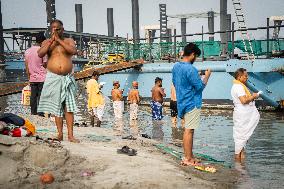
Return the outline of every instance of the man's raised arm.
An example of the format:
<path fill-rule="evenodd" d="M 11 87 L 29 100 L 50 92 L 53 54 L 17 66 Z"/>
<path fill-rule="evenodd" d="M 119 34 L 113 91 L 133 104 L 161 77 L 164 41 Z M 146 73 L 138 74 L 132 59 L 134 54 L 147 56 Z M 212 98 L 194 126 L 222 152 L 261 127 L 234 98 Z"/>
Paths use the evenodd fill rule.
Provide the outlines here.
<path fill-rule="evenodd" d="M 50 47 L 53 42 L 53 41 L 52 39 L 48 39 L 44 41 L 43 40 L 41 47 L 37 52 L 39 57 L 42 58 L 47 54 Z"/>
<path fill-rule="evenodd" d="M 160 94 L 164 97 L 166 97 L 166 93 L 164 92 L 164 88 L 160 88 Z"/>

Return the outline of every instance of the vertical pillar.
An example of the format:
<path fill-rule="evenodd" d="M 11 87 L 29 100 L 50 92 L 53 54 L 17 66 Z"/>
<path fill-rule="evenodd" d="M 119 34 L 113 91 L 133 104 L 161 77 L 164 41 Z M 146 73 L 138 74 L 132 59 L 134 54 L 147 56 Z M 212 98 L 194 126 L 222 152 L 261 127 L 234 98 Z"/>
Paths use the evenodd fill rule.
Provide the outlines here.
<path fill-rule="evenodd" d="M 83 30 L 83 23 L 82 8 L 82 4 L 75 4 L 75 8 L 76 20 L 76 32 L 81 32 L 82 34 Z"/>
<path fill-rule="evenodd" d="M 174 29 L 174 62 L 176 62 L 177 58 L 177 54 L 176 41 L 176 29 Z"/>
<path fill-rule="evenodd" d="M 0 1 L 0 62 L 4 61 L 4 43 L 3 32 L 2 17 L 1 4 L 1 0 Z"/>
<path fill-rule="evenodd" d="M 166 4 L 159 4 L 160 18 L 160 40 L 161 42 L 165 42 L 167 39 L 164 37 L 167 36 L 167 21 L 166 8 Z"/>
<path fill-rule="evenodd" d="M 220 31 L 224 31 L 223 32 L 227 30 L 227 0 L 220 0 Z M 227 37 L 226 33 L 220 33 L 221 41 L 221 54 L 223 55 L 227 55 Z"/>
<path fill-rule="evenodd" d="M 267 58 L 271 57 L 270 56 L 269 47 L 269 25 L 270 27 L 269 22 L 269 18 L 267 18 L 267 41 L 266 39 L 267 43 L 267 50 L 266 55 L 267 53 Z"/>
<path fill-rule="evenodd" d="M 47 27 L 50 28 L 50 24 L 52 20 L 56 19 L 55 3 L 55 0 L 43 0 L 46 2 L 46 6 L 47 20 Z"/>
<path fill-rule="evenodd" d="M 107 20 L 108 32 L 108 36 L 113 37 L 114 37 L 114 28 L 113 13 L 113 8 L 107 8 Z"/>
<path fill-rule="evenodd" d="M 181 18 L 181 30 L 182 42 L 184 43 L 188 42 L 186 40 L 186 35 L 185 37 L 186 31 L 186 18 Z"/>
<path fill-rule="evenodd" d="M 208 14 L 208 32 L 212 34 L 209 34 L 209 41 L 214 41 L 214 11 L 209 11 Z"/>
<path fill-rule="evenodd" d="M 133 39 L 134 44 L 133 47 L 133 58 L 136 59 L 140 58 L 139 44 L 140 42 L 139 25 L 139 5 L 138 0 L 132 0 L 132 21 Z"/>
<path fill-rule="evenodd" d="M 152 38 L 151 40 L 152 36 L 152 32 L 150 29 L 149 32 L 148 38 L 150 39 L 148 39 L 149 45 L 149 60 L 151 63 L 152 59 Z"/>
<path fill-rule="evenodd" d="M 151 38 L 152 36 L 151 43 L 155 42 L 154 41 L 155 35 L 156 34 L 156 30 L 154 29 L 152 29 L 151 32 Z"/>
<path fill-rule="evenodd" d="M 232 35 L 232 50 L 231 59 L 234 59 L 234 55 L 235 43 L 234 45 L 235 39 L 235 31 L 234 33 L 235 27 L 235 22 L 232 22 L 232 28 L 233 32 L 231 33 Z"/>
<path fill-rule="evenodd" d="M 172 42 L 172 29 L 169 29 L 168 27 L 167 32 L 167 42 Z"/>
<path fill-rule="evenodd" d="M 202 61 L 204 61 L 204 28 L 202 24 Z"/>
<path fill-rule="evenodd" d="M 140 34 L 139 33 L 139 7 L 138 0 L 132 0 L 132 25 L 133 35 L 133 39 L 135 43 L 139 43 Z"/>
<path fill-rule="evenodd" d="M 227 14 L 227 30 L 231 31 L 229 30 L 231 30 L 231 14 Z M 230 41 L 231 41 L 231 32 L 229 32 L 227 34 L 227 40 Z"/>

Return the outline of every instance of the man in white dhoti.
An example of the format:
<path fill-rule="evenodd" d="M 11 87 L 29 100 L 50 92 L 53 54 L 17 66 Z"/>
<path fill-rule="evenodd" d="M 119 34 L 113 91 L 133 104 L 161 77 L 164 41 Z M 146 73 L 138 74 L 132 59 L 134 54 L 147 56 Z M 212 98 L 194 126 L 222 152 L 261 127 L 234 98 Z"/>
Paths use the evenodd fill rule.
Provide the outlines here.
<path fill-rule="evenodd" d="M 233 136 L 235 144 L 235 159 L 239 161 L 245 158 L 245 154 L 244 149 L 248 140 L 252 134 L 257 125 L 259 121 L 260 116 L 255 104 L 254 100 L 258 98 L 260 94 L 256 93 L 251 94 L 245 84 L 248 78 L 247 70 L 243 68 L 239 68 L 235 73 L 234 77 L 235 77 L 231 91 L 231 95 L 233 100 L 234 105 L 233 120 L 234 124 L 233 131 Z"/>
<path fill-rule="evenodd" d="M 114 81 L 113 84 L 114 87 L 111 92 L 112 96 L 113 103 L 113 107 L 114 111 L 115 119 L 122 119 L 123 117 L 124 104 L 123 97 L 123 90 L 121 90 L 119 89 L 120 85 L 119 81 Z"/>
<path fill-rule="evenodd" d="M 137 81 L 133 81 L 132 83 L 132 87 L 134 88 L 130 89 L 128 96 L 129 108 L 130 120 L 137 120 L 138 116 L 137 117 L 138 111 L 138 104 L 140 101 L 139 93 L 138 88 L 138 83 Z"/>

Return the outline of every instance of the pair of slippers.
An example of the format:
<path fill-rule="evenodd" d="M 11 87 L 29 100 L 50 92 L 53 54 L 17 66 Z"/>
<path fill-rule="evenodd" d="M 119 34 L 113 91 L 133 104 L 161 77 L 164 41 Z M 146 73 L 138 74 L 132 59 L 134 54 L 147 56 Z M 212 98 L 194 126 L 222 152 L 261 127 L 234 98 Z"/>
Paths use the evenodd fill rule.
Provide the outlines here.
<path fill-rule="evenodd" d="M 86 123 L 84 121 L 82 124 L 81 122 L 81 126 L 79 123 L 74 123 L 74 126 L 77 127 L 88 127 Z"/>
<path fill-rule="evenodd" d="M 124 154 L 130 156 L 136 156 L 137 154 L 137 150 L 131 148 L 127 146 L 123 146 L 121 149 L 117 149 L 117 153 L 120 154 Z"/>
<path fill-rule="evenodd" d="M 50 147 L 61 147 L 61 141 L 56 138 L 50 138 L 44 139 L 38 136 L 36 136 L 36 140 L 42 142 L 42 143 L 46 143 L 49 144 Z"/>

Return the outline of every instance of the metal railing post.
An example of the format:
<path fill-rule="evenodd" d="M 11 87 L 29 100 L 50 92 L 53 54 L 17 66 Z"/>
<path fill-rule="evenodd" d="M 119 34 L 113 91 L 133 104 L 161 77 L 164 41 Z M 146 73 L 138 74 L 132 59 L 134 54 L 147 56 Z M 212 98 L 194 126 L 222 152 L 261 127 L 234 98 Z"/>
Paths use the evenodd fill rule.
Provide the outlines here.
<path fill-rule="evenodd" d="M 269 18 L 267 18 L 267 58 L 271 57 L 270 56 L 269 49 Z"/>
<path fill-rule="evenodd" d="M 176 57 L 177 59 L 176 55 L 177 57 L 176 52 L 176 48 L 177 50 L 176 45 L 176 29 L 174 29 L 174 62 L 176 62 Z"/>
<path fill-rule="evenodd" d="M 235 31 L 234 33 L 235 26 L 235 22 L 232 22 L 232 48 L 231 59 L 234 59 L 234 51 L 235 45 L 234 47 L 235 37 Z"/>

